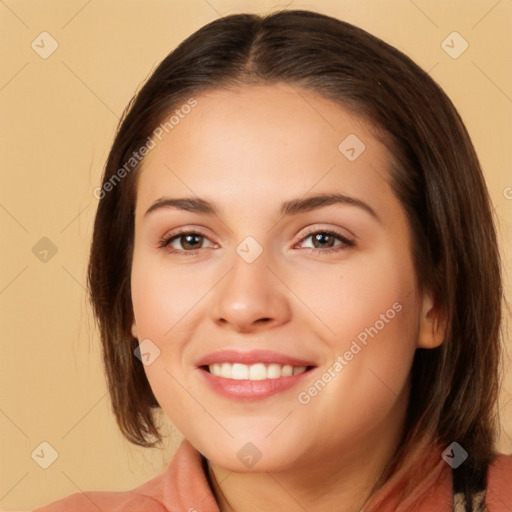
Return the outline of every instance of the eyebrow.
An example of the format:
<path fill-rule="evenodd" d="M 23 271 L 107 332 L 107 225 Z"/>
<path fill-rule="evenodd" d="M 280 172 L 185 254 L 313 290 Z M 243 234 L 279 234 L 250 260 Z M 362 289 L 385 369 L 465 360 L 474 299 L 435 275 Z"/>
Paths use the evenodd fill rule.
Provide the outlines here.
<path fill-rule="evenodd" d="M 282 203 L 280 210 L 281 216 L 291 216 L 328 206 L 336 204 L 340 204 L 358 207 L 370 214 L 377 221 L 382 222 L 375 210 L 362 200 L 338 193 L 331 193 L 293 199 Z M 213 203 L 197 197 L 171 198 L 169 197 L 161 197 L 154 202 L 145 212 L 144 216 L 161 209 L 174 209 L 215 216 L 219 216 L 220 209 Z"/>

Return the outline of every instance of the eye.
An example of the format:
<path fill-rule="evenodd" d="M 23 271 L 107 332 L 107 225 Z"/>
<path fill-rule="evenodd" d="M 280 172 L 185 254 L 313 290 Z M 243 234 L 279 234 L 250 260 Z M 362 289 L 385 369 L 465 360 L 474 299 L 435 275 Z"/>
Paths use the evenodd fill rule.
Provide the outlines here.
<path fill-rule="evenodd" d="M 159 242 L 159 246 L 166 249 L 169 252 L 175 254 L 180 254 L 195 255 L 197 251 L 204 248 L 203 244 L 205 240 L 210 240 L 204 235 L 195 231 L 181 231 L 183 232 L 176 233 L 170 236 L 166 236 Z"/>
<path fill-rule="evenodd" d="M 217 244 L 212 243 L 206 236 L 199 232 L 190 230 L 176 233 L 163 237 L 159 243 L 159 247 L 164 248 L 170 253 L 191 256 L 196 255 L 201 249 L 218 247 Z M 350 247 L 355 246 L 355 242 L 338 232 L 333 230 L 315 230 L 304 236 L 296 246 L 300 246 L 310 238 L 312 244 L 308 247 L 304 247 L 307 251 L 315 253 L 325 253 L 338 252 Z M 211 243 L 210 247 L 203 247 L 205 240 Z"/>
<path fill-rule="evenodd" d="M 312 252 L 321 253 L 337 252 L 346 249 L 346 248 L 355 246 L 355 242 L 338 232 L 331 230 L 317 230 L 311 232 L 301 239 L 298 245 L 311 238 L 311 245 L 305 248 Z M 336 244 L 336 240 L 340 242 Z"/>

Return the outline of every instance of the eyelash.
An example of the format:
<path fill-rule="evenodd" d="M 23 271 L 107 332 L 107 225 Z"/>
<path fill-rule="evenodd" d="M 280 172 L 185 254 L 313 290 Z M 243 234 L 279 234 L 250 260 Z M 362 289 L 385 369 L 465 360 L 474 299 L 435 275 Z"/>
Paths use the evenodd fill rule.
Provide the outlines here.
<path fill-rule="evenodd" d="M 336 246 L 327 249 L 305 248 L 309 253 L 320 254 L 318 253 L 327 254 L 341 251 L 356 245 L 354 241 L 333 230 L 321 230 L 315 229 L 308 232 L 299 240 L 298 244 L 303 242 L 312 235 L 317 234 L 323 234 L 332 236 L 339 239 L 342 243 Z M 207 236 L 196 230 L 184 230 L 169 236 L 164 236 L 159 242 L 159 247 L 167 250 L 170 254 L 174 254 L 190 256 L 195 256 L 201 249 L 194 249 L 189 251 L 172 249 L 168 247 L 174 240 L 186 235 L 198 235 L 205 238 L 209 238 Z"/>

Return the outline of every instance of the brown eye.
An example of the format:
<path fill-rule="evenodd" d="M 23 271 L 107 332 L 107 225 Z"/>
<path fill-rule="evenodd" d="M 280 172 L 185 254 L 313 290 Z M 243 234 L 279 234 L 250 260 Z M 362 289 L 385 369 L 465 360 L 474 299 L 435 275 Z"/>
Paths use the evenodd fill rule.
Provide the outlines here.
<path fill-rule="evenodd" d="M 340 233 L 333 231 L 323 231 L 315 231 L 303 237 L 299 245 L 303 245 L 306 240 L 311 239 L 311 246 L 303 248 L 316 252 L 323 253 L 335 252 L 354 246 L 355 242 L 347 238 Z"/>
<path fill-rule="evenodd" d="M 332 235 L 328 233 L 318 233 L 312 236 L 312 238 L 314 247 L 316 248 L 333 247 L 335 243 L 335 237 Z"/>
<path fill-rule="evenodd" d="M 200 250 L 204 248 L 205 241 L 209 242 L 211 247 L 215 246 L 206 236 L 194 231 L 188 231 L 173 234 L 169 236 L 166 236 L 160 241 L 159 246 L 174 254 L 180 254 L 194 255 Z"/>
<path fill-rule="evenodd" d="M 185 249 L 195 249 L 200 248 L 203 242 L 204 238 L 202 235 L 197 234 L 183 234 L 174 238 L 180 242 L 181 248 Z"/>

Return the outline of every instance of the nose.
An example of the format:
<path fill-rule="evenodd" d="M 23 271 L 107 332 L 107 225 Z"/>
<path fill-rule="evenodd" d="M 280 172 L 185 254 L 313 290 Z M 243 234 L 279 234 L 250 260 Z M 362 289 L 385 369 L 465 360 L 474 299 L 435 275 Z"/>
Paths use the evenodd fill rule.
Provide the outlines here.
<path fill-rule="evenodd" d="M 273 328 L 288 322 L 291 316 L 291 309 L 287 289 L 276 275 L 275 269 L 271 271 L 263 254 L 250 264 L 235 254 L 233 267 L 215 289 L 214 293 L 212 314 L 214 322 L 222 327 L 245 333 Z"/>

